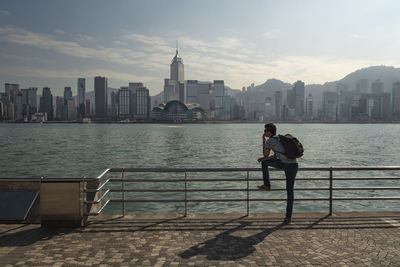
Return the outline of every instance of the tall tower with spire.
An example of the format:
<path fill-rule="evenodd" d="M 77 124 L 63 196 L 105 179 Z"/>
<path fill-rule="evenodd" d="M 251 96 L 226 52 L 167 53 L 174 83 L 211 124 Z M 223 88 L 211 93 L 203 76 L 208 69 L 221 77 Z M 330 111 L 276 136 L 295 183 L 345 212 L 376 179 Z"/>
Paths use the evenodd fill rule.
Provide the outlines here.
<path fill-rule="evenodd" d="M 171 63 L 170 68 L 170 79 L 173 80 L 174 80 L 180 83 L 184 83 L 184 65 L 182 60 L 178 55 L 178 47 L 176 47 L 176 53 Z"/>
<path fill-rule="evenodd" d="M 164 86 L 164 102 L 166 103 L 172 100 L 178 100 L 184 103 L 184 65 L 182 59 L 178 55 L 178 43 L 176 49 L 176 53 L 170 65 L 170 79 L 165 79 Z"/>

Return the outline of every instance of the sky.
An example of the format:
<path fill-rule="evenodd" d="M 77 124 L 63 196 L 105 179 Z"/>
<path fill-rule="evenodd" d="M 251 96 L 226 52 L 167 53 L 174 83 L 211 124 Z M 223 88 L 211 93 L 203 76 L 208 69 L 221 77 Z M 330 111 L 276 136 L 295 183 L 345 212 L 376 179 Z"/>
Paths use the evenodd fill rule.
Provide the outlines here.
<path fill-rule="evenodd" d="M 143 82 L 153 96 L 162 91 L 165 78 L 169 78 L 169 66 L 175 54 L 176 42 L 185 66 L 185 80 L 194 79 L 202 81 L 224 80 L 226 85 L 232 88 L 239 89 L 252 83 L 258 85 L 273 77 L 289 83 L 301 80 L 308 84 L 323 83 L 338 80 L 358 69 L 375 65 L 400 66 L 400 15 L 400 1 L 376 0 L 294 0 L 290 1 L 250 0 L 148 0 L 144 1 L 134 0 L 0 0 L 0 91 L 4 91 L 4 83 L 20 83 L 20 88 L 37 87 L 50 87 L 54 95 L 62 95 L 65 86 L 70 86 L 75 96 L 78 76 L 86 78 L 86 91 L 93 91 L 94 76 L 107 76 L 109 87 L 116 88 L 127 86 L 129 82 Z"/>

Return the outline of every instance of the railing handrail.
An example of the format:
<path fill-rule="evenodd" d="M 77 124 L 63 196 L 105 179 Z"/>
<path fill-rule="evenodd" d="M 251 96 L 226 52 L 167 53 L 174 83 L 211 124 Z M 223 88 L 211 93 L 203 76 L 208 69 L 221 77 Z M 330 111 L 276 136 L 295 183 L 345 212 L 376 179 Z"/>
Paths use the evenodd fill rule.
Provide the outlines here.
<path fill-rule="evenodd" d="M 130 202 L 185 202 L 185 216 L 187 213 L 187 202 L 194 202 L 247 201 L 247 214 L 249 214 L 249 202 L 258 201 L 283 201 L 287 199 L 267 199 L 249 198 L 249 192 L 259 191 L 254 189 L 249 188 L 249 181 L 258 181 L 261 179 L 249 179 L 249 172 L 260 172 L 262 168 L 247 168 L 107 168 L 98 177 L 21 177 L 9 178 L 0 177 L 0 182 L 81 182 L 85 185 L 87 182 L 100 181 L 99 185 L 95 188 L 88 189 L 84 186 L 83 194 L 94 193 L 100 192 L 109 182 L 121 182 L 122 189 L 107 189 L 97 200 L 89 201 L 84 197 L 83 205 L 86 206 L 85 212 L 86 216 L 97 215 L 111 202 L 122 202 L 123 208 L 123 216 L 125 213 L 125 203 Z M 329 181 L 329 186 L 322 188 L 299 188 L 294 190 L 329 190 L 329 198 L 304 198 L 296 199 L 296 201 L 329 201 L 329 214 L 332 214 L 332 201 L 337 200 L 400 200 L 400 197 L 363 197 L 359 198 L 351 197 L 333 197 L 333 191 L 352 190 L 400 190 L 400 187 L 340 187 L 333 187 L 333 181 L 354 180 L 399 180 L 400 176 L 394 177 L 334 177 L 332 172 L 350 171 L 400 171 L 400 166 L 354 166 L 350 167 L 342 166 L 334 167 L 303 167 L 299 168 L 299 172 L 329 172 L 329 177 L 303 178 L 298 178 L 295 180 L 324 181 Z M 247 182 L 247 189 L 200 189 L 192 190 L 187 188 L 187 182 L 207 182 L 230 181 Z M 242 199 L 187 199 L 187 192 L 199 192 L 236 191 L 247 192 L 247 197 Z M 152 190 L 148 189 L 125 190 L 125 184 L 131 182 L 183 182 L 185 185 L 184 189 L 156 189 Z M 163 200 L 159 199 L 125 199 L 125 192 L 185 192 L 185 199 L 167 199 Z M 247 177 L 238 179 L 228 178 L 201 179 L 197 178 L 187 179 L 187 173 L 196 173 L 238 172 L 247 172 Z M 181 179 L 126 179 L 124 173 L 184 173 L 185 177 Z M 122 192 L 122 199 L 108 199 L 97 212 L 87 212 L 87 204 L 100 204 L 110 192 Z M 109 173 L 122 173 L 122 179 L 108 178 L 101 184 L 101 180 Z M 283 181 L 287 179 L 275 178 L 270 179 Z M 270 171 L 280 171 L 271 167 Z M 274 191 L 284 191 L 284 189 L 275 190 Z"/>

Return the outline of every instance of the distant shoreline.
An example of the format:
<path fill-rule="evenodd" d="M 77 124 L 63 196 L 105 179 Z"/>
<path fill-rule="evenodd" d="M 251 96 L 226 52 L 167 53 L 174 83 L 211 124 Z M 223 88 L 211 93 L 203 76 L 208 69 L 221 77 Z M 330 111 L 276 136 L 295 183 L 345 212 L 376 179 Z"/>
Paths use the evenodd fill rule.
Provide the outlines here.
<path fill-rule="evenodd" d="M 21 124 L 82 124 L 170 124 L 174 125 L 185 124 L 254 124 L 258 123 L 262 124 L 267 123 L 267 121 L 263 122 L 257 121 L 196 121 L 174 122 L 167 122 L 169 121 L 162 122 L 156 121 L 158 122 L 129 122 L 107 121 L 93 121 L 89 122 L 75 121 L 57 121 L 35 122 L 11 121 L 0 121 L 0 123 Z M 270 121 L 278 124 L 400 124 L 400 121 L 356 121 L 348 122 L 310 121 Z"/>

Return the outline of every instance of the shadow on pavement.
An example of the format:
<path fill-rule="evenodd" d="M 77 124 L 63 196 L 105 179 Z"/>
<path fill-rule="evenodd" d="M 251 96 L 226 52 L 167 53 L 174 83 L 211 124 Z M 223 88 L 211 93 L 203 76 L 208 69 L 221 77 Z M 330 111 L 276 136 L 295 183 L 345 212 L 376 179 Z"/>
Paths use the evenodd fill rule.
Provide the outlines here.
<path fill-rule="evenodd" d="M 256 250 L 255 245 L 263 241 L 268 235 L 281 228 L 284 224 L 280 224 L 272 228 L 267 229 L 257 234 L 246 237 L 232 236 L 235 231 L 244 230 L 245 227 L 251 225 L 251 222 L 243 221 L 239 221 L 240 225 L 236 227 L 215 236 L 214 238 L 194 246 L 179 254 L 180 257 L 186 259 L 196 256 L 200 254 L 205 255 L 208 260 L 234 260 L 246 257 L 251 254 Z"/>
<path fill-rule="evenodd" d="M 72 229 L 61 228 L 55 229 L 44 229 L 39 226 L 32 229 L 28 229 L 11 233 L 0 235 L 0 247 L 24 246 L 27 246 L 35 243 L 39 241 L 44 241 L 49 240 L 56 236 L 63 235 L 70 233 Z"/>

